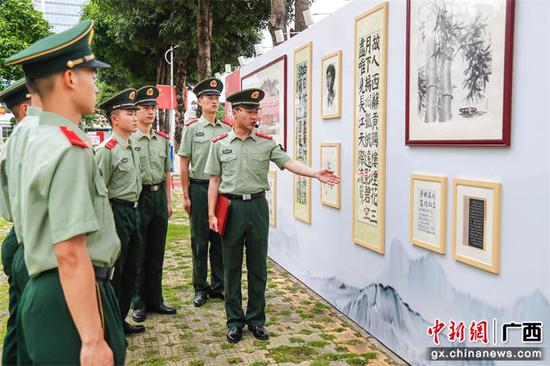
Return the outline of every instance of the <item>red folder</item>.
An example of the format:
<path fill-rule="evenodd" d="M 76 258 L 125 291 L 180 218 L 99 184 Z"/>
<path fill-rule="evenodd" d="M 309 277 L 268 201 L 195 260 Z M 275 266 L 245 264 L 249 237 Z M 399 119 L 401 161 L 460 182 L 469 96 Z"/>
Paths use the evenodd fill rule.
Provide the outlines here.
<path fill-rule="evenodd" d="M 218 222 L 218 234 L 223 235 L 225 231 L 225 227 L 229 213 L 231 202 L 227 197 L 219 193 L 216 206 L 216 215 Z"/>

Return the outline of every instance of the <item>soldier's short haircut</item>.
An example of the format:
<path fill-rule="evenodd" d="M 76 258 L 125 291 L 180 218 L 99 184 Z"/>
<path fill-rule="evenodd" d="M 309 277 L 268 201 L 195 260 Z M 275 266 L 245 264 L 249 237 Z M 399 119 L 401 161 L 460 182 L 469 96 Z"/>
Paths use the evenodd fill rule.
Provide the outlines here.
<path fill-rule="evenodd" d="M 112 126 L 112 117 L 113 115 L 117 115 L 117 117 L 120 113 L 121 109 L 115 109 L 113 110 L 108 113 L 108 117 L 109 121 L 111 124 Z"/>
<path fill-rule="evenodd" d="M 37 93 L 42 100 L 47 95 L 52 92 L 55 84 L 55 78 L 62 73 L 58 72 L 58 73 L 52 74 L 42 77 L 30 79 L 28 77 L 26 80 L 27 87 L 30 93 Z"/>

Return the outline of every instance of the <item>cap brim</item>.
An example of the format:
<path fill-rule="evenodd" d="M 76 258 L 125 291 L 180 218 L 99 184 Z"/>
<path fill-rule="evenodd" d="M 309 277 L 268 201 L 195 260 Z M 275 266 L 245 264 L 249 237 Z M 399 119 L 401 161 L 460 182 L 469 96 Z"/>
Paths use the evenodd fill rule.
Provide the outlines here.
<path fill-rule="evenodd" d="M 203 96 L 220 96 L 221 94 L 220 92 L 216 92 L 208 91 L 209 92 L 204 92 L 199 94 L 198 97 Z"/>
<path fill-rule="evenodd" d="M 147 101 L 145 102 L 140 102 L 136 103 L 136 106 L 156 106 L 159 104 L 155 101 Z"/>
<path fill-rule="evenodd" d="M 76 66 L 75 69 L 76 67 L 81 68 L 91 68 L 95 69 L 104 68 L 108 68 L 112 67 L 108 64 L 102 61 L 95 59 L 87 62 L 85 62 Z"/>

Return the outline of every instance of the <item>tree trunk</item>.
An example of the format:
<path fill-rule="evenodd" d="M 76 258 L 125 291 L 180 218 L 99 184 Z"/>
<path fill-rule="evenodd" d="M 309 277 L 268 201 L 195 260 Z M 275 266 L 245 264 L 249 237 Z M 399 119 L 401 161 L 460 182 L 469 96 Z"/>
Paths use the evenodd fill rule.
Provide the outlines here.
<path fill-rule="evenodd" d="M 283 31 L 283 36 L 284 34 L 286 40 L 286 25 L 287 11 L 286 13 L 287 5 L 287 0 L 271 0 L 271 16 L 268 25 L 268 29 L 270 33 L 272 40 L 273 47 L 278 44 L 276 40 L 275 34 L 275 30 L 279 29 Z"/>
<path fill-rule="evenodd" d="M 440 75 L 439 94 L 439 122 L 444 122 L 449 121 L 452 117 L 452 92 L 451 70 L 452 60 L 447 57 L 442 57 L 440 64 L 440 70 L 439 77 Z"/>
<path fill-rule="evenodd" d="M 198 0 L 197 32 L 198 42 L 197 68 L 199 81 L 212 75 L 211 67 L 211 54 L 212 28 L 212 21 L 211 0 Z"/>
<path fill-rule="evenodd" d="M 175 134 L 174 139 L 175 151 L 179 150 L 179 144 L 180 146 L 182 128 L 184 123 L 185 103 L 184 97 L 185 95 L 186 82 L 188 61 L 189 61 L 189 53 L 178 58 L 176 65 L 176 72 L 175 81 L 177 101 L 177 105 L 175 127 Z"/>
<path fill-rule="evenodd" d="M 294 31 L 296 32 L 300 32 L 306 29 L 307 29 L 307 27 L 303 13 L 304 11 L 309 9 L 310 4 L 310 0 L 295 0 L 295 22 Z"/>
<path fill-rule="evenodd" d="M 426 108 L 424 122 L 429 123 L 437 121 L 438 101 L 438 89 L 437 60 L 434 54 L 435 50 L 435 39 L 433 34 L 430 35 L 427 43 L 426 60 Z"/>

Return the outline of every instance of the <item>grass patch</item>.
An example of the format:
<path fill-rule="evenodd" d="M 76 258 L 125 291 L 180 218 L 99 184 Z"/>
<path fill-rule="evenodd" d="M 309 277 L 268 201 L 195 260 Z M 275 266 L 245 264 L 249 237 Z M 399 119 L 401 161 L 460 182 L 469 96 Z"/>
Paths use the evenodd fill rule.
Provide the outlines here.
<path fill-rule="evenodd" d="M 200 359 L 194 359 L 196 360 L 192 360 L 189 362 L 189 366 L 202 366 L 204 365 L 204 361 Z"/>
<path fill-rule="evenodd" d="M 322 348 L 329 344 L 329 342 L 328 341 L 320 340 L 313 340 L 315 341 L 311 341 L 307 342 L 307 346 L 318 348 Z"/>
<path fill-rule="evenodd" d="M 307 342 L 303 339 L 298 337 L 291 337 L 288 339 L 290 343 L 299 343 L 304 344 Z"/>
<path fill-rule="evenodd" d="M 238 357 L 230 357 L 225 360 L 230 364 L 236 364 L 241 363 L 243 362 L 242 358 Z"/>
<path fill-rule="evenodd" d="M 309 329 L 305 328 L 306 329 L 302 329 L 299 333 L 300 334 L 309 335 L 313 334 L 313 331 Z"/>
<path fill-rule="evenodd" d="M 310 360 L 316 352 L 313 348 L 305 346 L 282 346 L 275 348 L 268 350 L 271 356 L 275 362 L 280 363 L 286 362 L 293 363 L 299 363 L 305 361 Z"/>

